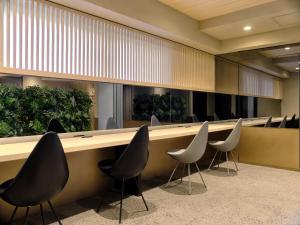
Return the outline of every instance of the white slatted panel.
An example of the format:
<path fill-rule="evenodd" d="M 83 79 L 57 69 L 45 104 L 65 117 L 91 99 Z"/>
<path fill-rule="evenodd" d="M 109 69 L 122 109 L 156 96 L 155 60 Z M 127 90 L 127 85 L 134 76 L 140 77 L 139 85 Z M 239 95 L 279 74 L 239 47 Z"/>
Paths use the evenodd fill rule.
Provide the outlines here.
<path fill-rule="evenodd" d="M 277 99 L 282 99 L 282 83 L 281 79 L 272 76 L 267 74 L 247 67 L 241 66 L 239 68 L 239 94 L 243 95 L 252 96 L 263 97 L 267 97 Z"/>
<path fill-rule="evenodd" d="M 40 0 L 1 0 L 1 28 L 5 32 L 1 32 L 1 59 L 0 70 L 21 74 L 90 80 L 138 84 L 152 86 L 158 86 L 192 90 L 215 91 L 214 56 L 204 52 L 111 22 L 59 6 L 49 2 Z"/>

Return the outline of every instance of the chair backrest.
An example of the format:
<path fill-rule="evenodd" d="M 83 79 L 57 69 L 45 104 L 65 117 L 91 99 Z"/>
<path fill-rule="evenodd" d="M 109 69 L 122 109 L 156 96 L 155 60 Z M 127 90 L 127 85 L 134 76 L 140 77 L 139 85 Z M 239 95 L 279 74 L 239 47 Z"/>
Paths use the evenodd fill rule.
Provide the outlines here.
<path fill-rule="evenodd" d="M 155 115 L 152 115 L 151 118 L 151 126 L 157 126 L 161 125 L 160 121 L 158 119 Z"/>
<path fill-rule="evenodd" d="M 191 117 L 192 119 L 193 124 L 195 122 L 199 122 L 199 121 L 198 117 L 194 114 L 193 113 Z"/>
<path fill-rule="evenodd" d="M 48 126 L 47 131 L 48 132 L 52 131 L 58 133 L 66 133 L 66 131 L 59 121 L 57 120 L 59 119 L 54 119 L 56 118 L 52 119 L 51 119 Z"/>
<path fill-rule="evenodd" d="M 148 149 L 149 137 L 148 126 L 144 125 L 138 129 L 135 135 L 124 151 L 117 160 L 112 167 L 111 171 L 111 175 L 117 178 L 122 179 L 129 179 L 137 176 L 141 174 L 147 163 L 149 154 Z"/>
<path fill-rule="evenodd" d="M 285 128 L 286 126 L 287 116 L 285 116 L 279 125 L 278 128 Z"/>
<path fill-rule="evenodd" d="M 219 117 L 215 112 L 213 116 L 214 116 L 214 121 L 217 121 L 221 119 Z"/>
<path fill-rule="evenodd" d="M 296 123 L 296 114 L 293 114 L 293 115 L 290 121 L 287 121 L 286 127 L 290 128 L 294 128 Z"/>
<path fill-rule="evenodd" d="M 106 124 L 106 129 L 119 129 L 119 127 L 116 122 L 113 118 L 114 117 L 109 117 Z"/>
<path fill-rule="evenodd" d="M 14 179 L 12 183 L 3 194 L 2 196 L 5 201 L 16 206 L 32 206 L 44 201 L 48 200 L 61 191 L 68 181 L 69 173 L 68 165 L 62 145 L 58 136 L 55 132 L 49 132 L 44 134 L 37 144 L 24 164 Z"/>
<path fill-rule="evenodd" d="M 240 118 L 235 125 L 235 126 L 229 135 L 224 142 L 222 149 L 225 151 L 231 151 L 238 145 L 240 138 L 241 129 L 242 123 L 242 118 Z"/>
<path fill-rule="evenodd" d="M 265 125 L 263 126 L 266 127 L 271 127 L 272 121 L 272 116 L 269 116 L 267 121 Z"/>
<path fill-rule="evenodd" d="M 187 163 L 193 163 L 198 161 L 203 155 L 205 151 L 207 145 L 208 135 L 208 121 L 205 121 L 202 125 L 199 131 L 196 135 L 192 141 L 186 149 L 181 155 L 180 157 L 182 162 Z"/>

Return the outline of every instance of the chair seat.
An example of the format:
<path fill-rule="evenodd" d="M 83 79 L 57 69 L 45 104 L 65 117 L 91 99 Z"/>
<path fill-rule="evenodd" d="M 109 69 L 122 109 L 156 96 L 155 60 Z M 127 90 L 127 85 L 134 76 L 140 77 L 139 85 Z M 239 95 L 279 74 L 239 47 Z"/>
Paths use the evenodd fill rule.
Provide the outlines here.
<path fill-rule="evenodd" d="M 224 144 L 226 142 L 224 141 L 217 141 L 215 142 L 209 142 L 208 144 L 213 147 L 216 146 L 220 146 Z"/>
<path fill-rule="evenodd" d="M 0 185 L 0 196 L 2 196 L 2 195 L 10 185 L 13 181 L 15 179 L 11 179 L 6 181 Z"/>
<path fill-rule="evenodd" d="M 115 162 L 115 160 L 111 159 L 105 159 L 107 160 L 103 160 L 98 163 L 98 167 L 100 170 L 108 175 L 110 175 L 110 171 Z"/>
<path fill-rule="evenodd" d="M 187 150 L 185 149 L 181 149 L 176 151 L 171 152 L 167 152 L 168 155 L 175 159 L 179 161 L 181 161 L 181 160 L 180 156 Z"/>

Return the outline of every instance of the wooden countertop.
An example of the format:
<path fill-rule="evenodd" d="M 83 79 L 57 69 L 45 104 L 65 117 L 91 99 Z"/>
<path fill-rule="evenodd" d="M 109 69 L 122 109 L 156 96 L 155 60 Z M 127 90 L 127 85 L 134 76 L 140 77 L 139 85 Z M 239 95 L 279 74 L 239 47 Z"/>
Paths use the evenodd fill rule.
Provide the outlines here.
<path fill-rule="evenodd" d="M 80 151 L 102 148 L 128 144 L 133 137 L 135 133 L 134 131 L 130 131 L 126 130 L 128 131 L 111 134 L 102 134 L 94 135 L 88 138 L 76 137 L 61 138 L 62 144 L 66 153 L 70 153 Z M 23 159 L 27 158 L 37 143 L 37 139 L 33 141 L 20 142 L 4 144 L 0 144 L 0 162 L 10 161 L 14 160 Z M 188 126 L 179 124 L 177 127 L 167 128 L 155 129 L 149 132 L 150 141 L 194 135 L 199 131 L 201 125 L 197 124 Z M 233 129 L 235 122 L 225 121 L 212 124 L 209 124 L 209 132 L 214 132 Z M 268 118 L 259 118 L 257 119 L 246 120 L 241 124 L 244 126 L 252 126 L 265 124 Z M 282 120 L 282 118 L 273 118 L 271 122 L 278 122 Z"/>

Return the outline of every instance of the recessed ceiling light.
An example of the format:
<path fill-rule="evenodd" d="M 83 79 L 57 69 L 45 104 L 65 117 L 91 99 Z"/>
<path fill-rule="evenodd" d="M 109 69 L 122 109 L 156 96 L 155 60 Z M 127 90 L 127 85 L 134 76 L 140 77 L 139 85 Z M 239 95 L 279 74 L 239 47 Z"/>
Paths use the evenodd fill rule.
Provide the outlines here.
<path fill-rule="evenodd" d="M 290 50 L 292 48 L 288 47 L 283 48 L 286 50 Z"/>
<path fill-rule="evenodd" d="M 296 70 L 299 70 L 299 67 L 297 67 Z"/>
<path fill-rule="evenodd" d="M 253 28 L 251 26 L 247 25 L 248 26 L 244 26 L 243 30 L 244 28 L 244 31 L 249 31 Z"/>

